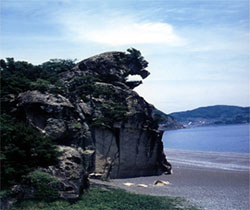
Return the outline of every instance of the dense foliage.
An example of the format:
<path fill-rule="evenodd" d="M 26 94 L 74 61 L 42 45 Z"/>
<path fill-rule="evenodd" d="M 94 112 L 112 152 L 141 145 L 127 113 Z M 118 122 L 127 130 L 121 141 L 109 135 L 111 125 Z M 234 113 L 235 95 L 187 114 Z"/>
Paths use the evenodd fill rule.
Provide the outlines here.
<path fill-rule="evenodd" d="M 21 92 L 34 89 L 42 91 L 60 92 L 63 86 L 58 80 L 58 74 L 64 71 L 69 70 L 75 65 L 75 61 L 71 60 L 53 59 L 40 65 L 33 65 L 27 62 L 23 61 L 16 61 L 12 58 L 6 58 L 6 60 L 0 59 L 1 85 L 1 95 L 2 97 L 9 94 L 17 94 Z"/>
<path fill-rule="evenodd" d="M 55 146 L 48 137 L 43 137 L 31 128 L 26 125 L 22 118 L 16 113 L 12 111 L 15 110 L 15 95 L 28 90 L 38 90 L 42 92 L 63 93 L 65 87 L 63 85 L 58 79 L 58 73 L 71 69 L 74 65 L 75 61 L 69 60 L 53 59 L 40 65 L 33 65 L 24 61 L 16 61 L 12 58 L 6 58 L 6 60 L 0 59 L 1 85 L 1 119 L 0 117 L 1 127 L 1 183 L 2 187 L 6 187 L 19 181 L 23 175 L 25 175 L 39 166 L 47 166 L 55 163 L 59 154 L 57 151 Z"/>
<path fill-rule="evenodd" d="M 48 137 L 43 137 L 39 135 L 31 128 L 21 122 L 16 122 L 7 115 L 2 113 L 1 120 L 1 125 L 0 129 L 1 135 L 1 152 L 0 156 L 1 162 L 1 184 L 5 187 L 11 184 L 18 182 L 22 176 L 28 173 L 33 170 L 39 166 L 47 166 L 56 163 L 57 158 L 60 154 L 56 149 L 56 147 Z"/>
<path fill-rule="evenodd" d="M 88 101 L 92 98 L 93 92 L 94 92 L 96 88 L 95 86 L 95 82 L 99 81 L 99 79 L 95 77 L 88 75 L 83 75 L 85 76 L 78 77 L 74 79 L 71 83 L 70 88 L 69 86 L 70 97 L 74 97 L 77 96 L 81 98 L 82 99 L 87 102 Z"/>
<path fill-rule="evenodd" d="M 108 101 L 100 105 L 100 109 L 103 114 L 103 116 L 99 116 L 93 119 L 91 123 L 92 126 L 98 127 L 102 127 L 113 128 L 113 124 L 116 122 L 124 120 L 126 116 L 126 114 L 128 110 L 126 106 L 112 101 Z"/>
<path fill-rule="evenodd" d="M 34 199 L 42 201 L 51 201 L 55 200 L 59 198 L 58 188 L 60 183 L 58 179 L 47 173 L 40 171 L 35 171 L 28 174 L 28 175 L 24 177 L 24 182 L 31 182 L 31 183 L 35 190 L 34 191 Z"/>
<path fill-rule="evenodd" d="M 127 50 L 127 53 L 125 57 L 123 58 L 121 62 L 123 62 L 130 65 L 132 64 L 138 69 L 146 68 L 148 65 L 148 63 L 141 54 L 142 53 L 138 50 L 133 48 L 131 48 Z"/>

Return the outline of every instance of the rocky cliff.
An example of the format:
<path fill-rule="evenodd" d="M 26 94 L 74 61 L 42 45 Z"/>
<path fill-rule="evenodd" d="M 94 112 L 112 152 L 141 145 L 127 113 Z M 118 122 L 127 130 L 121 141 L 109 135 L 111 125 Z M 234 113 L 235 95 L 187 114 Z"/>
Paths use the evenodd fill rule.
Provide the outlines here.
<path fill-rule="evenodd" d="M 171 166 L 167 161 L 163 152 L 163 145 L 161 140 L 162 132 L 158 130 L 158 123 L 154 116 L 154 107 L 137 94 L 133 89 L 142 83 L 141 81 L 128 81 L 128 75 L 139 75 L 144 79 L 150 74 L 146 69 L 147 63 L 138 50 L 131 49 L 127 52 L 110 52 L 101 54 L 84 60 L 78 63 L 75 67 L 60 72 L 58 76 L 58 81 L 61 85 L 59 94 L 49 90 L 39 91 L 35 89 L 20 93 L 11 101 L 16 101 L 16 106 L 11 110 L 27 121 L 29 125 L 39 131 L 40 135 L 49 136 L 56 143 L 67 148 L 67 151 L 61 159 L 59 165 L 50 167 L 42 170 L 47 172 L 57 177 L 61 182 L 61 198 L 77 198 L 79 194 L 86 183 L 86 178 L 85 174 L 99 175 L 103 178 L 118 178 L 153 175 L 158 175 L 164 172 L 170 173 Z M 76 176 L 72 176 L 73 172 Z"/>

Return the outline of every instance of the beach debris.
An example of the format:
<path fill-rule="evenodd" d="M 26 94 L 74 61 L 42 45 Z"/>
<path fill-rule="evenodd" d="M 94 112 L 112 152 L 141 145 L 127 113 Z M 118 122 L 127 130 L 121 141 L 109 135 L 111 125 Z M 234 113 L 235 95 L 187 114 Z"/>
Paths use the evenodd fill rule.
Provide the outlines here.
<path fill-rule="evenodd" d="M 157 186 L 161 186 L 168 185 L 171 183 L 167 181 L 157 180 L 155 181 L 154 181 L 153 185 Z"/>
<path fill-rule="evenodd" d="M 142 187 L 147 188 L 149 186 L 145 184 L 137 184 L 138 187 Z"/>
<path fill-rule="evenodd" d="M 125 183 L 122 184 L 129 187 L 131 186 L 134 186 L 135 184 L 134 183 L 127 182 Z"/>

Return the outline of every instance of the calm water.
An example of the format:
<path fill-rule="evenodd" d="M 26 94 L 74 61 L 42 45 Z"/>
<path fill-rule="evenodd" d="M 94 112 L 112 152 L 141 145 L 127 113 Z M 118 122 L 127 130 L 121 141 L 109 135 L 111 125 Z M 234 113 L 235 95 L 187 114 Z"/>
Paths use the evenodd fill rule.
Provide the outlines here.
<path fill-rule="evenodd" d="M 240 125 L 214 126 L 204 127 L 200 127 L 185 129 L 166 131 L 164 132 L 163 139 L 164 148 L 169 149 L 193 150 L 204 151 L 226 152 L 249 153 L 249 124 L 242 124 Z"/>

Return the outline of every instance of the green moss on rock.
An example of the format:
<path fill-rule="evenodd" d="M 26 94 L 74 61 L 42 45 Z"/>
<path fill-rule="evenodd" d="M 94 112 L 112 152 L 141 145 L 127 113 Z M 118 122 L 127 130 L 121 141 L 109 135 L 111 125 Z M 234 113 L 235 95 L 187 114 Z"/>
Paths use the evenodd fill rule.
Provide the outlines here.
<path fill-rule="evenodd" d="M 29 182 L 29 183 L 34 189 L 34 198 L 38 200 L 51 201 L 55 200 L 59 198 L 59 192 L 58 194 L 59 185 L 60 183 L 58 179 L 51 175 L 45 172 L 39 171 L 35 171 L 30 173 L 25 177 L 25 182 Z"/>

